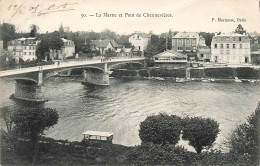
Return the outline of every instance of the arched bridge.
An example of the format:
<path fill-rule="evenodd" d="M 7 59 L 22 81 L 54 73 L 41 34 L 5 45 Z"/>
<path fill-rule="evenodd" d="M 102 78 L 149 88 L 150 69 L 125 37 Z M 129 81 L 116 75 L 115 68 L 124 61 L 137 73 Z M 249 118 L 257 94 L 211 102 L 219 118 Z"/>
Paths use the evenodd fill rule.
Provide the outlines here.
<path fill-rule="evenodd" d="M 110 59 L 105 61 L 103 60 L 79 61 L 75 61 L 56 63 L 52 65 L 39 66 L 35 67 L 25 68 L 12 70 L 2 71 L 0 73 L 0 77 L 9 77 L 16 80 L 15 92 L 13 96 L 14 98 L 32 101 L 37 101 L 41 102 L 44 101 L 41 86 L 44 81 L 45 80 L 50 77 L 56 75 L 61 72 L 66 70 L 75 69 L 79 68 L 84 70 L 84 76 L 83 83 L 89 84 L 100 85 L 109 85 L 109 70 L 115 66 L 119 64 L 130 63 L 137 63 L 145 67 L 145 62 L 144 58 L 128 58 L 126 59 Z"/>

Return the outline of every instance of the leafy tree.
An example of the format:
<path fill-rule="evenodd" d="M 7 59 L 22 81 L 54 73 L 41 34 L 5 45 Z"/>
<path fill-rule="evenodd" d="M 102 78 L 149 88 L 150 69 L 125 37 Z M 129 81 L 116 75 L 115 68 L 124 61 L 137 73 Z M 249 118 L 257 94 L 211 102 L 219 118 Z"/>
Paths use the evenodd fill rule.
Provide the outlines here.
<path fill-rule="evenodd" d="M 7 42 L 11 40 L 15 39 L 15 25 L 6 23 L 2 23 L 4 24 L 0 24 L 0 37 L 3 41 L 3 48 L 6 49 L 7 47 Z"/>
<path fill-rule="evenodd" d="M 246 33 L 246 31 L 241 24 L 239 24 L 236 29 L 235 32 L 235 33 L 242 34 Z"/>
<path fill-rule="evenodd" d="M 166 47 L 166 39 L 162 37 L 160 37 L 156 35 L 152 35 L 151 37 L 151 41 L 148 44 L 145 55 L 146 55 L 147 58 L 151 58 L 152 56 L 164 51 L 165 51 Z"/>
<path fill-rule="evenodd" d="M 58 120 L 58 113 L 54 109 L 46 108 L 36 108 L 30 109 L 26 108 L 28 109 L 20 109 L 15 111 L 12 118 L 15 125 L 15 131 L 21 135 L 22 136 L 29 137 L 32 143 L 31 143 L 34 148 L 34 150 L 31 155 L 34 155 L 33 162 L 34 163 L 35 163 L 38 153 L 39 149 L 38 144 L 38 137 L 43 134 L 44 130 L 45 130 L 54 125 L 57 124 Z"/>
<path fill-rule="evenodd" d="M 174 145 L 178 143 L 180 135 L 181 129 L 181 118 L 174 115 L 168 116 L 170 115 L 162 114 L 158 114 L 160 115 L 156 115 L 148 116 L 140 125 L 139 136 L 142 142 L 143 143 L 150 142 L 156 144 L 161 144 L 165 145 L 167 143 L 173 144 Z"/>
<path fill-rule="evenodd" d="M 48 56 L 48 59 L 50 59 L 49 55 L 50 43 L 49 39 L 47 38 L 42 38 L 41 42 L 38 44 L 36 52 L 37 58 L 38 59 L 45 59 L 45 56 Z"/>
<path fill-rule="evenodd" d="M 39 29 L 39 27 L 37 25 L 33 24 L 29 27 L 31 28 L 30 33 L 30 37 L 36 37 L 36 34 Z"/>
<path fill-rule="evenodd" d="M 58 31 L 61 37 L 64 37 L 65 33 L 64 28 L 62 23 L 59 28 L 59 31 Z"/>
<path fill-rule="evenodd" d="M 13 125 L 13 115 L 14 111 L 8 107 L 2 107 L 0 108 L 1 112 L 1 116 L 5 122 L 7 129 L 8 132 L 11 132 Z"/>
<path fill-rule="evenodd" d="M 211 47 L 211 42 L 214 35 L 214 33 L 204 32 L 200 32 L 199 35 L 201 35 L 205 40 L 205 44 L 209 47 Z"/>
<path fill-rule="evenodd" d="M 254 165 L 259 165 L 260 163 L 260 147 L 259 143 L 260 133 L 260 101 L 254 113 L 250 116 L 248 118 L 246 123 L 242 124 L 232 133 L 230 143 L 231 149 L 231 153 L 237 154 L 243 156 L 248 155 L 249 157 L 249 161 L 251 161 L 253 166 Z"/>
<path fill-rule="evenodd" d="M 182 138 L 189 141 L 189 145 L 193 146 L 198 154 L 200 154 L 203 148 L 208 147 L 208 148 L 211 147 L 216 139 L 219 132 L 219 124 L 215 121 L 209 118 L 193 117 L 195 118 L 184 118 L 183 121 L 183 136 Z"/>

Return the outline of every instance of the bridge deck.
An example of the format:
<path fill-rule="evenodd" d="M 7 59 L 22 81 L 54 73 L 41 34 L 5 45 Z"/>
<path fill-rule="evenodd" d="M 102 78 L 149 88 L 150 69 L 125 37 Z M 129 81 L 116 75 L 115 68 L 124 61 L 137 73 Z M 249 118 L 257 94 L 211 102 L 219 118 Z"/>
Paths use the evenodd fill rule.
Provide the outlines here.
<path fill-rule="evenodd" d="M 101 61 L 101 60 L 76 61 L 62 62 L 58 65 L 57 64 L 40 66 L 25 68 L 18 69 L 12 70 L 0 71 L 0 77 L 2 77 L 7 76 L 20 74 L 25 73 L 34 72 L 42 70 L 50 70 L 55 69 L 68 68 L 72 67 L 89 65 L 94 64 L 108 63 L 123 62 L 130 61 L 128 62 L 142 60 L 146 59 L 144 58 L 127 58 L 125 59 L 112 59 L 108 61 L 102 62 Z"/>

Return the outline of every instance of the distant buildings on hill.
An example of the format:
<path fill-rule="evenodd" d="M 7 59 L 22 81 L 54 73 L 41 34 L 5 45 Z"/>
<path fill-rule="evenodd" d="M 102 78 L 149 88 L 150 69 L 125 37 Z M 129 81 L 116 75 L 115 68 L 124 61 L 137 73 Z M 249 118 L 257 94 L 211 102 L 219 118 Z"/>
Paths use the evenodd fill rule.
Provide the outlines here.
<path fill-rule="evenodd" d="M 174 60 L 176 62 L 181 54 L 187 56 L 187 61 L 196 61 L 216 63 L 235 64 L 241 64 L 260 63 L 260 43 L 259 34 L 255 33 L 247 34 L 239 34 L 235 33 L 223 34 L 215 34 L 212 39 L 211 44 L 211 48 L 205 44 L 205 39 L 197 32 L 180 32 L 173 36 L 171 41 L 166 38 L 166 45 L 170 43 L 172 47 L 170 52 L 165 48 L 166 52 L 154 55 L 154 60 L 160 64 L 163 59 L 169 62 Z M 147 47 L 151 40 L 151 35 L 139 32 L 136 32 L 129 36 L 128 41 L 132 46 L 131 48 L 127 48 L 123 45 L 119 45 L 116 41 L 107 39 L 92 40 L 87 43 L 85 42 L 84 48 L 85 48 L 95 56 L 112 54 L 118 57 L 123 57 L 144 56 L 144 53 L 147 49 Z M 24 61 L 29 60 L 37 59 L 36 52 L 37 46 L 40 42 L 40 39 L 35 37 L 30 37 L 26 38 L 21 38 L 9 41 L 8 42 L 8 52 L 17 59 L 22 58 Z M 51 59 L 66 59 L 75 55 L 75 46 L 74 41 L 62 38 L 64 45 L 60 50 L 54 50 L 50 49 L 49 54 Z M 0 52 L 4 53 L 2 46 L 4 42 L 0 41 Z"/>

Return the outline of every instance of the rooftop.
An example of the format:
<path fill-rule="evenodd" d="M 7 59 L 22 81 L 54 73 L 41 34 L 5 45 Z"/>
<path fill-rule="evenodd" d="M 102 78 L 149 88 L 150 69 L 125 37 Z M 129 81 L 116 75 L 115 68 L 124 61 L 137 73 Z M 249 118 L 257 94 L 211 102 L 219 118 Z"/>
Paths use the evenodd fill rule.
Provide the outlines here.
<path fill-rule="evenodd" d="M 156 57 L 160 57 L 158 56 L 169 57 L 175 56 L 182 57 L 186 57 L 188 56 L 174 50 L 167 50 L 165 51 L 160 53 L 156 55 L 153 56 Z"/>
<path fill-rule="evenodd" d="M 215 35 L 214 37 L 220 37 L 218 36 L 223 37 L 232 36 L 230 37 L 234 36 L 232 37 L 237 36 L 246 36 L 248 35 L 244 35 L 236 33 L 223 33 L 219 35 Z"/>
<path fill-rule="evenodd" d="M 176 34 L 173 38 L 194 38 L 198 37 L 198 33 L 196 32 L 180 32 Z"/>
<path fill-rule="evenodd" d="M 115 133 L 108 132 L 94 131 L 88 130 L 83 133 L 81 134 L 86 135 L 92 135 L 97 136 L 108 137 L 113 135 Z"/>
<path fill-rule="evenodd" d="M 98 47 L 107 47 L 107 46 L 109 43 L 110 41 L 112 45 L 114 47 L 121 47 L 121 45 L 119 45 L 113 40 L 92 40 L 91 39 L 90 44 L 96 45 Z"/>

